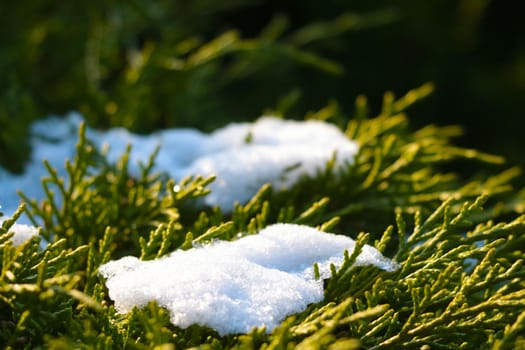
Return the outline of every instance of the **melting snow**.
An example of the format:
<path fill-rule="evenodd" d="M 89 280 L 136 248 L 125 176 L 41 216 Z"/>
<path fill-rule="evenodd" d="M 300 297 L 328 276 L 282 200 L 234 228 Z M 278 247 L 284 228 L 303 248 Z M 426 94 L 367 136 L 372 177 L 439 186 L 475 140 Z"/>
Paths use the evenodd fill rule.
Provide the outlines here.
<path fill-rule="evenodd" d="M 134 306 L 141 307 L 153 300 L 169 310 L 172 324 L 184 328 L 196 323 L 216 329 L 221 335 L 248 332 L 254 327 L 266 326 L 269 331 L 279 324 L 286 316 L 303 311 L 308 304 L 319 302 L 323 299 L 322 279 L 330 277 L 330 264 L 340 267 L 344 260 L 344 250 L 353 251 L 356 242 L 345 236 L 324 233 L 306 226 L 287 224 L 275 224 L 264 229 L 256 235 L 247 236 L 232 242 L 220 241 L 185 251 L 179 250 L 157 260 L 141 261 L 134 257 L 127 257 L 107 263 L 98 269 L 105 278 L 110 298 L 115 301 L 115 308 L 122 313 L 129 312 Z M 356 265 L 374 265 L 386 271 L 397 270 L 397 264 L 381 255 L 375 248 L 366 245 L 357 259 Z M 322 280 L 314 279 L 313 265 L 317 261 Z"/>
<path fill-rule="evenodd" d="M 130 173 L 139 175 L 139 162 L 145 163 L 157 146 L 161 146 L 154 170 L 166 172 L 177 180 L 189 175 L 216 176 L 216 180 L 210 186 L 212 193 L 204 198 L 205 205 L 217 205 L 226 211 L 231 210 L 235 201 L 243 203 L 250 199 L 264 183 L 272 183 L 276 189 L 284 189 L 294 184 L 302 175 L 314 175 L 336 154 L 336 169 L 352 162 L 358 148 L 357 144 L 349 139 L 335 126 L 321 121 L 292 121 L 269 117 L 263 117 L 253 123 L 234 123 L 207 135 L 195 129 L 169 129 L 146 135 L 133 134 L 122 128 L 113 128 L 107 131 L 87 129 L 87 136 L 98 147 L 109 145 L 108 160 L 114 163 L 123 153 L 127 145 L 132 144 L 132 151 L 130 155 Z M 78 129 L 83 117 L 74 113 L 65 118 L 50 118 L 33 123 L 31 130 L 32 155 L 23 175 L 13 175 L 0 168 L 0 201 L 4 213 L 9 214 L 14 212 L 20 200 L 16 190 L 21 190 L 30 198 L 41 199 L 45 196 L 39 180 L 48 173 L 42 163 L 45 158 L 63 177 L 65 160 L 73 158 L 78 136 Z"/>

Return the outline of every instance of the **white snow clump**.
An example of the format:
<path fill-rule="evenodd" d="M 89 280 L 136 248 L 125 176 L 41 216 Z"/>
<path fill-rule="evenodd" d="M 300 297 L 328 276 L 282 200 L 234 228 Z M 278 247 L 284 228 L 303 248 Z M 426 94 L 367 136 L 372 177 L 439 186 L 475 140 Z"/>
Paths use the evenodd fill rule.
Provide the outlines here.
<path fill-rule="evenodd" d="M 171 176 L 179 179 L 187 175 L 216 176 L 216 180 L 210 185 L 211 193 L 204 198 L 205 203 L 211 206 L 218 205 L 224 210 L 231 210 L 235 201 L 246 203 L 264 183 L 270 183 L 278 190 L 289 188 L 305 175 L 313 176 L 324 168 L 329 160 L 335 155 L 335 166 L 338 171 L 346 164 L 351 164 L 358 149 L 357 144 L 349 139 L 334 125 L 315 120 L 303 121 L 282 120 L 274 117 L 263 117 L 253 123 L 242 123 L 232 124 L 209 135 L 207 141 L 199 154 L 190 162 L 180 167 L 172 167 Z"/>
<path fill-rule="evenodd" d="M 38 235 L 38 228 L 36 227 L 23 224 L 18 224 L 14 223 L 8 231 L 14 234 L 11 238 L 11 240 L 14 246 L 19 246 L 33 237 Z M 7 218 L 5 217 L 0 217 L 0 226 Z"/>
<path fill-rule="evenodd" d="M 139 163 L 146 163 L 156 147 L 160 146 L 154 170 L 167 173 L 177 181 L 187 176 L 216 176 L 216 180 L 209 186 L 212 192 L 204 198 L 204 204 L 211 206 L 219 205 L 223 211 L 230 211 L 236 201 L 246 203 L 264 183 L 270 183 L 279 190 L 289 187 L 298 181 L 301 176 L 312 175 L 323 169 L 328 161 L 336 154 L 335 167 L 337 171 L 352 162 L 359 147 L 334 125 L 319 120 L 295 121 L 266 116 L 253 123 L 234 123 L 208 134 L 189 128 L 166 129 L 147 135 L 133 134 L 123 128 L 114 128 L 104 131 L 86 128 L 87 137 L 98 147 L 109 146 L 108 160 L 115 163 L 123 153 L 128 143 L 132 145 L 129 166 L 130 174 L 138 176 L 140 172 Z M 33 123 L 31 129 L 31 159 L 22 175 L 13 175 L 0 168 L 0 201 L 5 205 L 4 212 L 14 212 L 20 200 L 16 190 L 22 190 L 29 198 L 42 199 L 45 194 L 39 180 L 48 173 L 42 162 L 46 158 L 52 167 L 57 168 L 59 176 L 65 176 L 64 164 L 66 159 L 72 159 L 75 153 L 75 146 L 78 140 L 78 129 L 83 117 L 76 113 L 72 113 L 65 118 L 50 118 Z"/>
<path fill-rule="evenodd" d="M 166 256 L 152 261 L 142 261 L 130 256 L 105 264 L 99 268 L 99 272 L 106 280 L 110 298 L 114 300 L 116 311 L 127 314 L 134 307 L 142 307 L 152 300 L 169 310 L 172 324 L 184 328 L 196 323 L 212 327 L 220 334 L 247 333 L 254 327 L 265 326 L 268 332 L 282 322 L 286 316 L 303 311 L 309 304 L 319 302 L 323 299 L 323 279 L 330 277 L 330 264 L 340 267 L 344 260 L 344 251 L 352 252 L 356 242 L 346 236 L 324 233 L 308 226 L 288 224 L 277 224 L 266 227 L 256 235 L 245 236 L 233 242 L 219 241 L 185 251 L 177 250 Z M 354 265 L 373 265 L 387 271 L 395 271 L 399 266 L 374 248 L 365 244 Z M 317 261 L 321 280 L 314 279 L 313 265 Z"/>

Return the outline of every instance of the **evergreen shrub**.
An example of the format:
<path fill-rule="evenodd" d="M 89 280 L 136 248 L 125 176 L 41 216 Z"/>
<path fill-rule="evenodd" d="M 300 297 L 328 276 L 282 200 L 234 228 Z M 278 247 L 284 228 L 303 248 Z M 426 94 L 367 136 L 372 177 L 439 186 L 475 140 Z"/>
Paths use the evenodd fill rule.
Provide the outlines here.
<path fill-rule="evenodd" d="M 0 166 L 14 173 L 22 172 L 31 152 L 28 141 L 30 123 L 47 115 L 79 110 L 90 126 L 102 129 L 120 125 L 143 134 L 162 128 L 191 126 L 208 132 L 231 121 L 254 119 L 263 111 L 295 119 L 313 118 L 333 123 L 361 145 L 355 161 L 336 176 L 331 161 L 316 176 L 304 178 L 293 187 L 280 192 L 265 184 L 248 203 L 236 205 L 232 213 L 193 205 L 195 199 L 207 195 L 212 178 L 169 179 L 165 174 L 153 172 L 154 153 L 138 177 L 129 175 L 127 153 L 115 164 L 108 163 L 103 151 L 94 147 L 81 128 L 75 157 L 65 164 L 67 177 L 63 178 L 51 166 L 41 184 L 47 196 L 37 201 L 20 193 L 25 203 L 0 226 L 0 347 L 8 349 L 168 349 L 189 348 L 214 349 L 525 349 L 525 191 L 516 184 L 524 181 L 518 167 L 508 167 L 502 157 L 457 146 L 461 127 L 427 124 L 421 105 L 438 114 L 461 114 L 478 101 L 470 118 L 484 128 L 477 111 L 491 106 L 489 125 L 494 125 L 493 115 L 521 112 L 523 57 L 506 49 L 477 47 L 476 42 L 487 36 L 498 43 L 502 42 L 489 31 L 478 37 L 477 28 L 488 8 L 498 8 L 497 1 L 462 1 L 456 17 L 457 1 L 422 2 L 415 0 L 369 2 L 361 1 L 325 3 L 302 1 L 299 8 L 293 2 L 215 1 L 105 1 L 71 2 L 20 0 L 0 3 Z M 373 267 L 352 267 L 353 254 L 348 255 L 344 266 L 325 281 L 325 300 L 287 318 L 269 334 L 263 329 L 221 337 L 215 330 L 196 325 L 181 330 L 170 323 L 168 311 L 153 303 L 124 315 L 116 312 L 98 268 L 106 262 L 129 254 L 148 260 L 215 239 L 234 240 L 240 232 L 253 233 L 276 222 L 304 224 L 357 239 L 359 247 L 368 242 L 400 264 L 400 270 L 388 273 Z M 40 235 L 17 247 L 11 243 L 12 228 L 23 212 L 40 228 Z M 380 102 L 384 88 L 402 92 L 427 80 L 436 81 L 438 99 L 413 106 L 433 92 L 434 86 L 427 83 L 399 98 L 388 92 Z M 502 54 L 501 64 L 488 70 L 484 54 Z M 516 145 L 511 137 L 480 142 Z M 466 95 L 457 94 L 456 85 L 475 87 Z M 348 99 L 363 91 L 372 92 L 370 105 L 364 96 Z M 514 120 L 506 130 L 520 130 Z M 521 157 L 521 148 L 508 151 Z M 255 23 L 263 8 L 262 23 Z M 418 65 L 422 56 L 432 58 Z"/>
<path fill-rule="evenodd" d="M 0 301 L 1 317 L 0 342 L 8 348 L 155 348 L 162 349 L 195 347 L 214 349 L 238 348 L 371 349 L 415 348 L 480 349 L 523 348 L 525 320 L 525 270 L 523 265 L 525 238 L 525 218 L 519 215 L 524 207 L 523 191 L 513 190 L 512 181 L 520 174 L 516 168 L 496 172 L 503 160 L 499 157 L 453 146 L 450 139 L 460 134 L 460 128 L 429 126 L 412 132 L 403 110 L 428 94 L 433 87 L 425 85 L 398 99 L 387 92 L 380 116 L 368 118 L 365 98 L 358 98 L 353 119 L 341 126 L 347 135 L 360 143 L 361 147 L 354 164 L 349 165 L 342 174 L 334 174 L 330 163 L 314 177 L 303 179 L 291 189 L 278 192 L 265 185 L 247 204 L 236 206 L 232 213 L 223 213 L 217 208 L 198 208 L 191 204 L 193 200 L 208 193 L 206 186 L 214 179 L 190 178 L 179 180 L 178 192 L 174 190 L 175 180 L 151 171 L 156 158 L 154 153 L 138 178 L 127 173 L 127 152 L 116 165 L 107 163 L 102 152 L 92 146 L 81 127 L 75 159 L 66 164 L 67 178 L 57 177 L 55 169 L 49 167 L 49 176 L 41 180 L 47 196 L 39 202 L 25 197 L 26 204 L 0 227 Z M 221 337 L 212 329 L 196 325 L 182 330 L 170 324 L 167 311 L 153 303 L 124 315 L 116 313 L 98 269 L 100 265 L 124 255 L 133 255 L 151 259 L 213 239 L 232 240 L 241 232 L 253 233 L 274 222 L 300 223 L 358 238 L 358 247 L 365 243 L 372 244 L 402 265 L 397 272 L 385 272 L 373 267 L 351 267 L 354 254 L 347 255 L 345 264 L 325 282 L 325 299 L 299 314 L 290 316 L 268 335 L 264 329 L 255 329 L 249 333 Z M 24 210 L 35 224 L 41 223 L 41 234 L 16 248 L 9 239 L 11 226 Z M 492 175 L 464 179 L 444 170 L 451 161 L 461 161 L 492 169 Z M 333 104 L 307 117 L 338 121 L 340 112 Z"/>

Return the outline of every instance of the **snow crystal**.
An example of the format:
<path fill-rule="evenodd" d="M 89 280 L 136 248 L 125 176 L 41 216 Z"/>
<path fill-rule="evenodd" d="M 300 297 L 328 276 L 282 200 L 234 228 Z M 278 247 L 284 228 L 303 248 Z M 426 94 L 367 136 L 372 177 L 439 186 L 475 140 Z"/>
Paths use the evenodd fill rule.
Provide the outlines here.
<path fill-rule="evenodd" d="M 254 327 L 266 326 L 269 332 L 289 315 L 303 311 L 308 304 L 319 302 L 323 299 L 322 278 L 330 278 L 330 264 L 340 267 L 344 260 L 344 250 L 353 251 L 356 242 L 345 236 L 324 233 L 306 226 L 287 224 L 277 224 L 266 227 L 256 235 L 246 236 L 232 242 L 218 241 L 185 251 L 179 250 L 157 260 L 141 261 L 134 257 L 127 257 L 107 263 L 99 268 L 99 272 L 105 277 L 110 296 L 118 312 L 127 314 L 134 306 L 141 307 L 153 300 L 169 310 L 172 324 L 184 328 L 196 323 L 212 327 L 221 335 L 248 332 Z M 366 245 L 357 259 L 356 265 L 373 265 L 387 271 L 397 270 L 397 264 L 385 257 L 373 247 Z M 314 279 L 313 265 L 317 262 L 322 280 Z"/>
<path fill-rule="evenodd" d="M 14 246 L 19 246 L 33 237 L 38 235 L 38 228 L 36 227 L 22 224 L 18 224 L 14 223 L 8 231 L 14 234 L 11 238 L 11 240 Z M 0 218 L 0 226 L 8 218 L 2 217 L 4 218 Z"/>
<path fill-rule="evenodd" d="M 129 144 L 133 145 L 128 169 L 132 175 L 140 175 L 139 163 L 145 163 L 156 148 L 160 146 L 154 170 L 165 172 L 178 181 L 187 176 L 216 176 L 216 181 L 209 185 L 212 192 L 204 198 L 204 204 L 211 206 L 219 205 L 225 212 L 231 210 L 235 202 L 246 203 L 264 183 L 270 183 L 279 190 L 292 186 L 303 175 L 314 175 L 335 155 L 336 170 L 352 162 L 358 148 L 357 144 L 349 139 L 336 126 L 320 121 L 292 121 L 266 116 L 253 123 L 233 123 L 210 134 L 206 134 L 194 129 L 184 128 L 163 130 L 147 135 L 133 134 L 123 128 L 114 128 L 104 131 L 87 128 L 87 136 L 99 149 L 105 145 L 109 147 L 107 157 L 110 162 L 116 162 Z M 78 129 L 83 117 L 73 112 L 65 118 L 50 118 L 33 123 L 31 130 L 32 155 L 23 175 L 13 175 L 0 168 L 0 202 L 4 207 L 4 212 L 8 214 L 15 211 L 20 199 L 16 191 L 21 190 L 30 198 L 41 200 L 45 195 L 39 180 L 48 174 L 42 162 L 45 158 L 63 177 L 65 160 L 74 158 Z"/>

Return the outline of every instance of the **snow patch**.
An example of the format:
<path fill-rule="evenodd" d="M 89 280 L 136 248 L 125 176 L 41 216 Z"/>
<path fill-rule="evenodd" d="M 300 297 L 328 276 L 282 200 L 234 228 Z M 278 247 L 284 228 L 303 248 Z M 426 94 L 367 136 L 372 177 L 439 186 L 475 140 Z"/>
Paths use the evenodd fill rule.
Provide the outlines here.
<path fill-rule="evenodd" d="M 139 176 L 140 170 L 139 163 L 145 163 L 156 148 L 160 146 L 154 170 L 165 172 L 178 181 L 185 176 L 216 176 L 216 181 L 209 185 L 212 192 L 204 198 L 204 205 L 219 206 L 225 211 L 231 210 L 236 201 L 246 203 L 264 183 L 271 183 L 278 191 L 290 187 L 305 175 L 313 176 L 325 167 L 326 163 L 335 156 L 335 169 L 339 170 L 352 162 L 358 150 L 357 144 L 348 138 L 334 125 L 320 121 L 292 121 L 266 116 L 253 123 L 233 123 L 208 134 L 190 128 L 168 129 L 145 135 L 133 134 L 123 128 L 114 128 L 104 131 L 86 128 L 87 137 L 98 147 L 109 146 L 108 160 L 115 163 L 130 143 L 132 146 L 129 165 L 131 174 Z M 75 154 L 75 146 L 78 141 L 78 129 L 83 118 L 75 112 L 64 118 L 54 117 L 32 123 L 31 134 L 32 155 L 23 175 L 13 175 L 0 168 L 0 204 L 4 206 L 4 212 L 9 214 L 15 211 L 20 199 L 16 191 L 21 190 L 30 198 L 41 200 L 45 195 L 39 180 L 48 174 L 42 162 L 45 158 L 58 172 L 60 176 L 65 176 L 64 164 L 66 159 L 72 159 Z"/>
<path fill-rule="evenodd" d="M 14 223 L 7 232 L 12 232 L 14 235 L 10 238 L 14 246 L 19 246 L 21 245 L 33 237 L 38 235 L 38 228 L 36 227 L 23 224 Z M 2 217 L 4 218 L 0 218 L 0 226 L 8 218 Z"/>
<path fill-rule="evenodd" d="M 148 261 L 142 261 L 130 256 L 105 264 L 99 268 L 100 274 L 105 277 L 110 296 L 118 312 L 127 313 L 134 307 L 142 307 L 152 300 L 169 310 L 172 324 L 184 328 L 196 323 L 212 327 L 220 334 L 247 333 L 254 327 L 265 326 L 269 332 L 289 315 L 303 311 L 309 304 L 323 301 L 322 279 L 330 278 L 330 263 L 339 268 L 344 261 L 344 251 L 353 252 L 355 241 L 345 236 L 322 232 L 307 226 L 287 224 L 277 224 L 266 227 L 256 235 L 246 236 L 232 242 L 220 241 L 183 251 L 179 250 L 159 259 Z M 399 266 L 381 254 L 376 248 L 366 245 L 357 259 L 355 266 L 372 265 L 387 271 L 395 271 Z M 318 263 L 321 280 L 314 279 L 313 265 Z"/>

